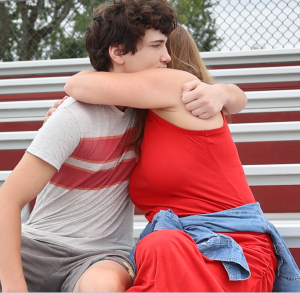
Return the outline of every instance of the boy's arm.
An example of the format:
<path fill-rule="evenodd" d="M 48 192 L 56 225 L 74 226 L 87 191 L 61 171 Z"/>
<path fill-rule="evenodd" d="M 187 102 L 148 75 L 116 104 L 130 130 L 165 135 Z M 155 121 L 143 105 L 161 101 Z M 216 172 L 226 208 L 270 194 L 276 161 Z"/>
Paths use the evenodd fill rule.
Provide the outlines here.
<path fill-rule="evenodd" d="M 186 108 L 194 115 L 202 119 L 207 119 L 213 116 L 217 113 L 224 109 L 231 114 L 237 113 L 244 109 L 247 103 L 247 98 L 244 92 L 240 88 L 235 85 L 231 84 L 219 84 L 209 85 L 204 83 L 200 81 L 195 80 L 187 83 L 183 86 L 183 90 L 182 101 L 186 104 Z"/>
<path fill-rule="evenodd" d="M 102 72 L 84 71 L 69 78 L 64 88 L 66 93 L 73 98 L 85 103 L 111 105 L 126 106 L 144 109 L 172 109 L 184 107 L 181 98 L 183 84 L 193 80 L 197 80 L 197 78 L 189 73 L 183 71 L 164 68 L 155 68 L 132 73 L 122 73 Z"/>
<path fill-rule="evenodd" d="M 183 102 L 186 104 L 186 108 L 199 118 L 206 119 L 220 112 L 223 108 L 230 113 L 236 113 L 242 110 L 245 106 L 247 102 L 246 94 L 236 86 L 232 84 L 220 84 L 210 85 L 203 83 L 188 73 L 175 70 L 165 69 L 154 69 L 142 71 L 137 73 L 116 73 L 85 71 L 71 77 L 68 81 L 65 87 L 65 91 L 74 98 L 83 102 L 99 104 L 107 104 L 125 106 L 130 106 L 140 108 L 163 108 L 174 107 Z M 176 98 L 179 90 L 182 94 L 182 88 L 185 92 L 181 101 Z"/>
<path fill-rule="evenodd" d="M 0 276 L 2 291 L 27 292 L 27 286 L 24 277 L 21 260 L 21 219 L 20 214 L 23 207 L 38 195 L 42 190 L 56 171 L 54 167 L 37 157 L 29 153 L 25 153 L 22 159 L 2 186 L 0 190 Z"/>

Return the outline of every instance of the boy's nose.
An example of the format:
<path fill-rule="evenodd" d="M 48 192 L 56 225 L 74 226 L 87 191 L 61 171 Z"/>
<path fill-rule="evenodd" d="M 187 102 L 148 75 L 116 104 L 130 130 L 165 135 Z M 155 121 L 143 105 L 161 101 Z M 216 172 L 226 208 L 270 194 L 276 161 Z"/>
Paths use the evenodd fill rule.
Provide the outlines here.
<path fill-rule="evenodd" d="M 165 47 L 165 51 L 161 58 L 161 62 L 165 63 L 169 63 L 171 61 L 171 57 L 168 52 L 166 48 Z"/>

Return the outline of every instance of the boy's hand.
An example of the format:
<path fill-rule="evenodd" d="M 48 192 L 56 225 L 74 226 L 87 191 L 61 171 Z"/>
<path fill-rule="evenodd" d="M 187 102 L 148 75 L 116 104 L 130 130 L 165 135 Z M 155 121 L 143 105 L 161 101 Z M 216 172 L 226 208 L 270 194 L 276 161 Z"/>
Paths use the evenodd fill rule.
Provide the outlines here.
<path fill-rule="evenodd" d="M 46 114 L 46 116 L 44 118 L 44 123 L 46 122 L 53 113 L 63 102 L 64 101 L 69 97 L 67 96 L 66 96 L 61 100 L 56 102 L 52 108 L 50 108 Z"/>

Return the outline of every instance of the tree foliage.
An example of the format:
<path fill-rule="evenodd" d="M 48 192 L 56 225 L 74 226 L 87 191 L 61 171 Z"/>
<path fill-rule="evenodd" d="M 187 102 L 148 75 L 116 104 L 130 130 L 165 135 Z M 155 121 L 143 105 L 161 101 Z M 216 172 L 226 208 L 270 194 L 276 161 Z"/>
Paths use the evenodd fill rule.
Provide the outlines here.
<path fill-rule="evenodd" d="M 220 43 L 223 39 L 218 38 L 216 34 L 217 30 L 216 21 L 213 14 L 213 7 L 218 4 L 219 1 L 203 0 L 170 0 L 172 4 L 176 7 L 179 12 L 179 22 L 189 31 L 196 43 L 199 51 L 210 51 Z"/>
<path fill-rule="evenodd" d="M 19 0 L 13 1 L 0 2 L 0 60 L 4 61 L 23 60 L 53 59 L 62 58 L 75 58 L 87 56 L 84 44 L 84 36 L 88 23 L 90 22 L 93 9 L 106 0 Z M 176 6 L 180 13 L 180 17 L 179 22 L 187 28 L 194 38 L 200 51 L 208 51 L 218 44 L 215 21 L 210 9 L 216 4 L 209 0 L 170 0 L 172 4 Z"/>
<path fill-rule="evenodd" d="M 0 60 L 4 61 L 61 58 L 74 58 L 86 56 L 83 38 L 87 25 L 90 20 L 93 9 L 99 5 L 102 1 L 74 0 L 27 0 L 25 1 L 8 1 L 0 3 L 0 11 L 1 15 L 0 26 L 0 40 L 1 44 L 0 55 Z"/>

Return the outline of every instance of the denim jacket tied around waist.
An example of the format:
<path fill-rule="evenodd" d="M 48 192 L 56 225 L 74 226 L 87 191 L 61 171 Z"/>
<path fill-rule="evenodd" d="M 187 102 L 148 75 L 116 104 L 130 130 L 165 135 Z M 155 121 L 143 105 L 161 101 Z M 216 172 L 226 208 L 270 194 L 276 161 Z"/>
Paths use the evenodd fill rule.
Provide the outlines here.
<path fill-rule="evenodd" d="M 277 262 L 277 268 L 273 292 L 300 292 L 300 271 L 284 241 L 274 226 L 267 219 L 264 215 L 260 207 L 259 203 L 251 203 L 239 207 L 210 214 L 194 215 L 180 218 L 170 210 L 158 212 L 154 217 L 151 223 L 149 223 L 140 235 L 139 241 L 149 234 L 155 231 L 166 229 L 183 231 L 193 238 L 200 252 L 207 257 L 213 260 L 221 261 L 226 270 L 231 281 L 245 280 L 249 278 L 251 273 L 241 247 L 230 236 L 214 233 L 217 232 L 252 232 L 265 233 L 270 235 L 276 252 Z M 134 247 L 130 254 L 130 258 L 135 265 L 134 254 L 138 242 Z"/>

